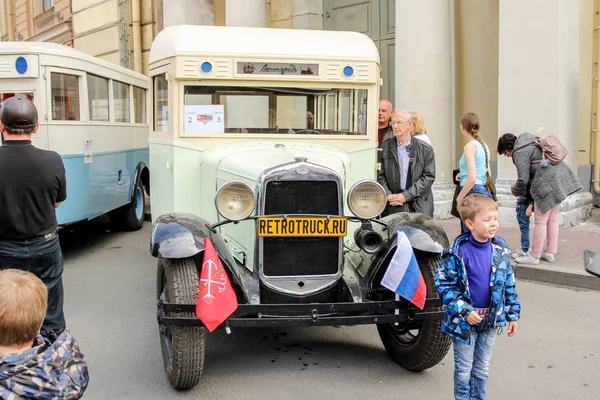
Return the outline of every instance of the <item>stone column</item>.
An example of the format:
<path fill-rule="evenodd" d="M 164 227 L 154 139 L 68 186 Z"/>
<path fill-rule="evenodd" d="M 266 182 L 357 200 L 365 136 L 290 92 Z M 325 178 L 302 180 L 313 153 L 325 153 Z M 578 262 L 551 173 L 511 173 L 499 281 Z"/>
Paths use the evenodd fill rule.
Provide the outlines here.
<path fill-rule="evenodd" d="M 423 117 L 435 151 L 437 173 L 434 188 L 435 209 L 434 216 L 438 218 L 449 218 L 454 187 L 451 182 L 455 156 L 454 152 L 453 83 L 453 0 L 398 0 L 396 4 L 395 49 L 395 107 L 419 112 Z"/>
<path fill-rule="evenodd" d="M 267 27 L 266 10 L 266 0 L 226 0 L 225 17 L 226 26 L 264 27 Z"/>
<path fill-rule="evenodd" d="M 579 34 L 580 16 L 580 3 L 569 0 L 530 0 L 525 2 L 511 1 L 499 1 L 499 65 L 498 134 L 529 132 L 543 137 L 550 134 L 556 135 L 571 153 L 565 161 L 577 175 L 578 129 L 578 116 L 580 84 L 579 74 L 580 58 Z M 498 175 L 497 186 L 501 197 L 500 205 L 506 207 L 500 211 L 502 222 L 516 224 L 514 213 L 515 198 L 510 195 L 509 186 L 516 178 L 516 170 L 511 160 L 501 156 L 498 162 Z M 561 207 L 561 223 L 564 228 L 575 224 L 591 212 L 591 193 L 581 193 L 570 197 Z"/>
<path fill-rule="evenodd" d="M 163 28 L 183 24 L 194 25 L 214 25 L 214 15 L 213 0 L 163 0 Z"/>

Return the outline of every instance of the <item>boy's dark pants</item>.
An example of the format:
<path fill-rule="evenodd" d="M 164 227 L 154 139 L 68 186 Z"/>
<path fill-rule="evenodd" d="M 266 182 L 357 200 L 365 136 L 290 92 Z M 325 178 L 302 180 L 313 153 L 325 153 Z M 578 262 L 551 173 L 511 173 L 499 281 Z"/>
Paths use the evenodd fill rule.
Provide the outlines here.
<path fill-rule="evenodd" d="M 521 199 L 517 201 L 516 211 L 518 223 L 520 228 L 521 236 L 521 248 L 523 252 L 527 252 L 530 247 L 530 217 L 526 216 L 526 211 L 531 202 L 526 199 Z"/>
<path fill-rule="evenodd" d="M 43 281 L 48 290 L 48 307 L 41 331 L 43 333 L 51 331 L 55 333 L 62 331 L 66 324 L 63 311 L 63 286 L 62 282 L 63 260 L 58 235 L 55 231 L 42 237 L 23 241 L 6 241 L 0 240 L 0 269 L 15 268 L 33 273 Z"/>

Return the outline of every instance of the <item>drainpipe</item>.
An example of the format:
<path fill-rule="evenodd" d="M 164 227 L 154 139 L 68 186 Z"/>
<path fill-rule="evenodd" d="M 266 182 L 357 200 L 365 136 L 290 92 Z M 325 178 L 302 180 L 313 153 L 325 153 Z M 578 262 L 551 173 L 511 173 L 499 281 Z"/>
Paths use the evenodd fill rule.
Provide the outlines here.
<path fill-rule="evenodd" d="M 593 52 L 594 78 L 594 87 L 593 85 L 595 107 L 594 107 L 592 139 L 593 149 L 594 154 L 593 158 L 594 170 L 593 180 L 592 181 L 595 192 L 600 195 L 600 0 L 595 0 L 595 7 L 594 32 L 594 48 Z"/>
<path fill-rule="evenodd" d="M 15 37 L 14 4 L 14 0 L 7 0 L 6 5 L 7 10 L 8 32 L 8 40 L 11 41 L 15 41 Z"/>
<path fill-rule="evenodd" d="M 140 24 L 141 16 L 141 0 L 132 0 L 132 25 L 133 47 L 134 71 L 142 73 L 142 57 L 141 28 Z"/>

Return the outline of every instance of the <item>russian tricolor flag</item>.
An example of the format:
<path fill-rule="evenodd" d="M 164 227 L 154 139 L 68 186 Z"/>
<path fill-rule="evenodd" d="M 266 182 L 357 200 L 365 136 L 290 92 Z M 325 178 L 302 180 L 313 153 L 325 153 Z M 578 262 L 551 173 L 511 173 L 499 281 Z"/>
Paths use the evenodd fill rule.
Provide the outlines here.
<path fill-rule="evenodd" d="M 426 285 L 413 251 L 411 244 L 404 232 L 398 232 L 397 249 L 382 279 L 381 284 L 385 287 L 414 304 L 423 311 L 427 294 Z"/>

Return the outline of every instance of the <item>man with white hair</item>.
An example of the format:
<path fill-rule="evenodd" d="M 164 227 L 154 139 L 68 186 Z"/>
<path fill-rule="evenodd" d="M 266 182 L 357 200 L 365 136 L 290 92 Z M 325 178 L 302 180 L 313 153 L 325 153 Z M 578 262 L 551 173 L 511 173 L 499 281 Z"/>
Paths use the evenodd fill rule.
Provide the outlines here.
<path fill-rule="evenodd" d="M 435 179 L 435 158 L 433 148 L 421 140 L 411 140 L 411 116 L 407 110 L 397 110 L 391 116 L 391 127 L 396 140 L 384 140 L 381 158 L 381 166 L 378 176 L 378 181 L 384 188 L 388 196 L 388 205 L 383 214 L 384 216 L 399 212 L 416 212 L 433 216 L 434 202 L 431 188 Z"/>

